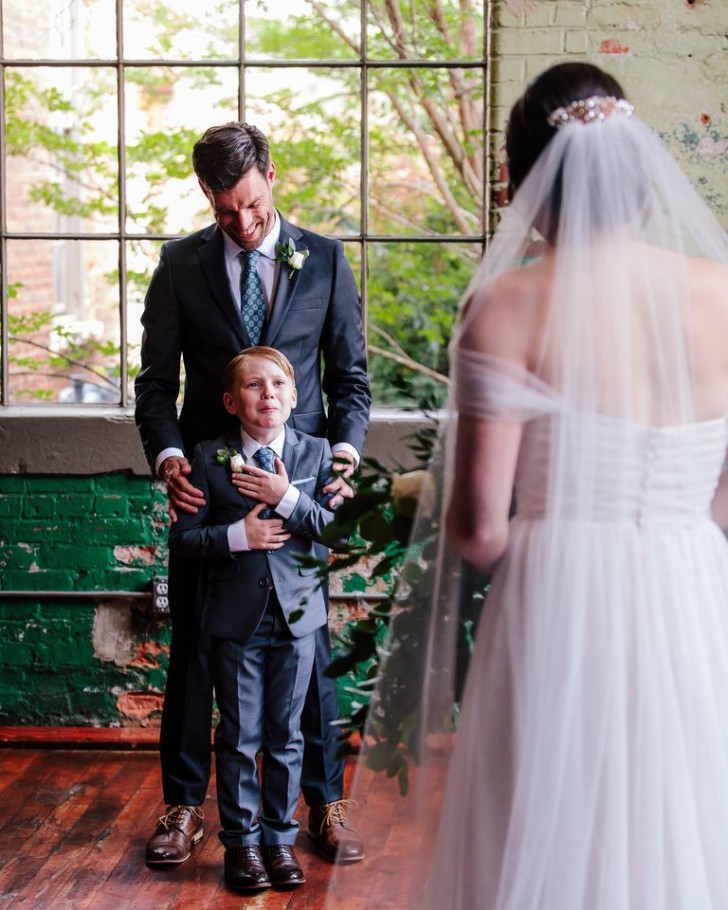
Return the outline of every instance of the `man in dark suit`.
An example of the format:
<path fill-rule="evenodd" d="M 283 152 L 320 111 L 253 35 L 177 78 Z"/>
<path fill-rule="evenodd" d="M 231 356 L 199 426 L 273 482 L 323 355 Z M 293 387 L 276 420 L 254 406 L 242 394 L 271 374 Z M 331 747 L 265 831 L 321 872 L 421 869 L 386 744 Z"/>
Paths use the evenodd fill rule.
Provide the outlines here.
<path fill-rule="evenodd" d="M 346 468 L 326 489 L 332 507 L 351 491 L 345 480 L 355 468 L 364 449 L 371 397 L 366 371 L 365 341 L 356 284 L 340 243 L 287 223 L 274 208 L 272 194 L 276 171 L 266 138 L 252 125 L 232 123 L 210 128 L 194 146 L 192 160 L 201 188 L 211 204 L 216 224 L 164 246 L 147 293 L 143 317 L 142 364 L 136 382 L 136 420 L 151 470 L 167 484 L 171 519 L 204 506 L 204 495 L 189 482 L 190 456 L 195 443 L 221 435 L 237 421 L 223 409 L 221 377 L 225 365 L 239 350 L 258 343 L 273 346 L 289 358 L 297 374 L 298 404 L 289 424 L 304 432 L 329 438 L 335 461 Z M 201 627 L 198 591 L 204 570 L 202 561 L 169 557 L 169 585 L 172 637 L 160 741 L 164 797 L 167 807 L 146 847 L 147 863 L 182 863 L 202 836 L 202 805 L 209 780 L 212 695 L 209 642 Z M 332 722 L 338 717 L 335 684 L 323 674 L 331 656 L 327 626 L 317 632 L 314 669 L 302 720 L 305 745 L 301 786 L 309 811 L 309 831 L 321 856 L 331 861 L 356 862 L 365 855 L 360 840 L 346 825 L 343 795 L 343 763 L 336 756 L 338 744 Z M 252 277 L 266 305 L 260 338 L 254 320 L 248 322 L 251 252 L 256 260 Z M 184 361 L 184 397 L 179 415 L 180 363 Z"/>

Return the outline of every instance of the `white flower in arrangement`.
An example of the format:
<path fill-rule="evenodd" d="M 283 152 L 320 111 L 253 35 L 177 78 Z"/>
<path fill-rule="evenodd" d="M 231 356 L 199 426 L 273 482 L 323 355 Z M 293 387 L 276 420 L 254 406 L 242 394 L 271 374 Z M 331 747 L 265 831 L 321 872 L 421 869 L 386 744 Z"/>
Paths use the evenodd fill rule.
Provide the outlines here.
<path fill-rule="evenodd" d="M 309 255 L 309 250 L 297 250 L 293 241 L 290 237 L 287 243 L 278 243 L 276 246 L 276 252 L 275 261 L 282 263 L 288 266 L 288 277 L 292 278 L 295 272 L 302 269 L 306 259 Z"/>

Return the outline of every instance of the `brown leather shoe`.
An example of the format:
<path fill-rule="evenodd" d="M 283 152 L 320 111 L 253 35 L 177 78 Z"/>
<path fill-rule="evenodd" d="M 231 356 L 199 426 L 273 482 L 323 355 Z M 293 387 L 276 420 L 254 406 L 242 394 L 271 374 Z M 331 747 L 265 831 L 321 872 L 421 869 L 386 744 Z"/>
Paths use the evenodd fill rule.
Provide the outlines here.
<path fill-rule="evenodd" d="M 310 809 L 308 834 L 313 840 L 320 856 L 329 861 L 343 864 L 359 862 L 365 857 L 364 845 L 356 832 L 347 822 L 346 810 L 350 800 L 341 800 Z"/>
<path fill-rule="evenodd" d="M 272 884 L 279 887 L 296 887 L 305 883 L 305 876 L 297 860 L 293 847 L 288 845 L 263 846 L 263 856 L 268 875 Z"/>
<path fill-rule="evenodd" d="M 177 805 L 167 807 L 166 812 L 159 819 L 153 834 L 146 844 L 145 859 L 148 864 L 178 864 L 187 860 L 191 853 L 192 847 L 203 838 L 202 820 L 205 815 L 199 807 Z"/>
<path fill-rule="evenodd" d="M 252 892 L 270 888 L 271 883 L 263 861 L 260 848 L 254 845 L 229 848 L 225 849 L 224 864 L 224 878 L 228 887 L 237 891 Z"/>

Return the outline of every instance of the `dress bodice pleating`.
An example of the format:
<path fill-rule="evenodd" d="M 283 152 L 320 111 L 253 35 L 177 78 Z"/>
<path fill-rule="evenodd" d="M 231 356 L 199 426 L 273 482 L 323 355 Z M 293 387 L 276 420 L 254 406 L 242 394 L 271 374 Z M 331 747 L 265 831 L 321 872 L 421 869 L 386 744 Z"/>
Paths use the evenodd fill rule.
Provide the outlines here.
<path fill-rule="evenodd" d="M 563 498 L 558 507 L 558 518 L 565 520 L 582 518 L 597 522 L 628 522 L 638 524 L 665 521 L 683 522 L 707 517 L 724 460 L 728 439 L 728 420 L 722 418 L 671 427 L 647 427 L 600 415 L 569 417 L 563 414 L 548 414 L 529 421 L 525 426 L 516 475 L 518 514 L 523 519 L 537 519 L 553 513 L 549 506 L 550 448 L 555 434 L 570 433 L 569 420 L 573 423 L 574 457 Z M 584 512 L 581 466 L 589 472 L 588 512 Z"/>

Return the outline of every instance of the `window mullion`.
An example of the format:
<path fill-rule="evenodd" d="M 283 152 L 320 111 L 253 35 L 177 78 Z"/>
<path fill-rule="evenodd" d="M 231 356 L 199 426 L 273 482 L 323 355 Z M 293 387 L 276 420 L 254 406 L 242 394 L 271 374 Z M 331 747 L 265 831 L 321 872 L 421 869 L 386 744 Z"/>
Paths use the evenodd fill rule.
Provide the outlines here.
<path fill-rule="evenodd" d="M 361 0 L 361 45 L 360 49 L 361 81 L 361 109 L 360 113 L 361 129 L 360 154 L 360 210 L 362 241 L 360 250 L 361 268 L 361 287 L 362 317 L 366 335 L 368 339 L 368 247 L 369 224 L 368 220 L 369 202 L 369 124 L 368 120 L 369 104 L 369 71 L 367 63 L 368 55 L 368 42 L 367 25 L 369 0 Z"/>
<path fill-rule="evenodd" d="M 123 0 L 116 0 L 117 62 L 117 126 L 118 148 L 117 158 L 118 164 L 118 243 L 119 281 L 120 371 L 119 375 L 120 379 L 121 407 L 125 408 L 129 406 L 128 371 L 128 330 L 126 221 L 127 201 L 126 174 L 126 120 L 125 69 L 122 62 L 124 57 L 123 8 Z"/>

